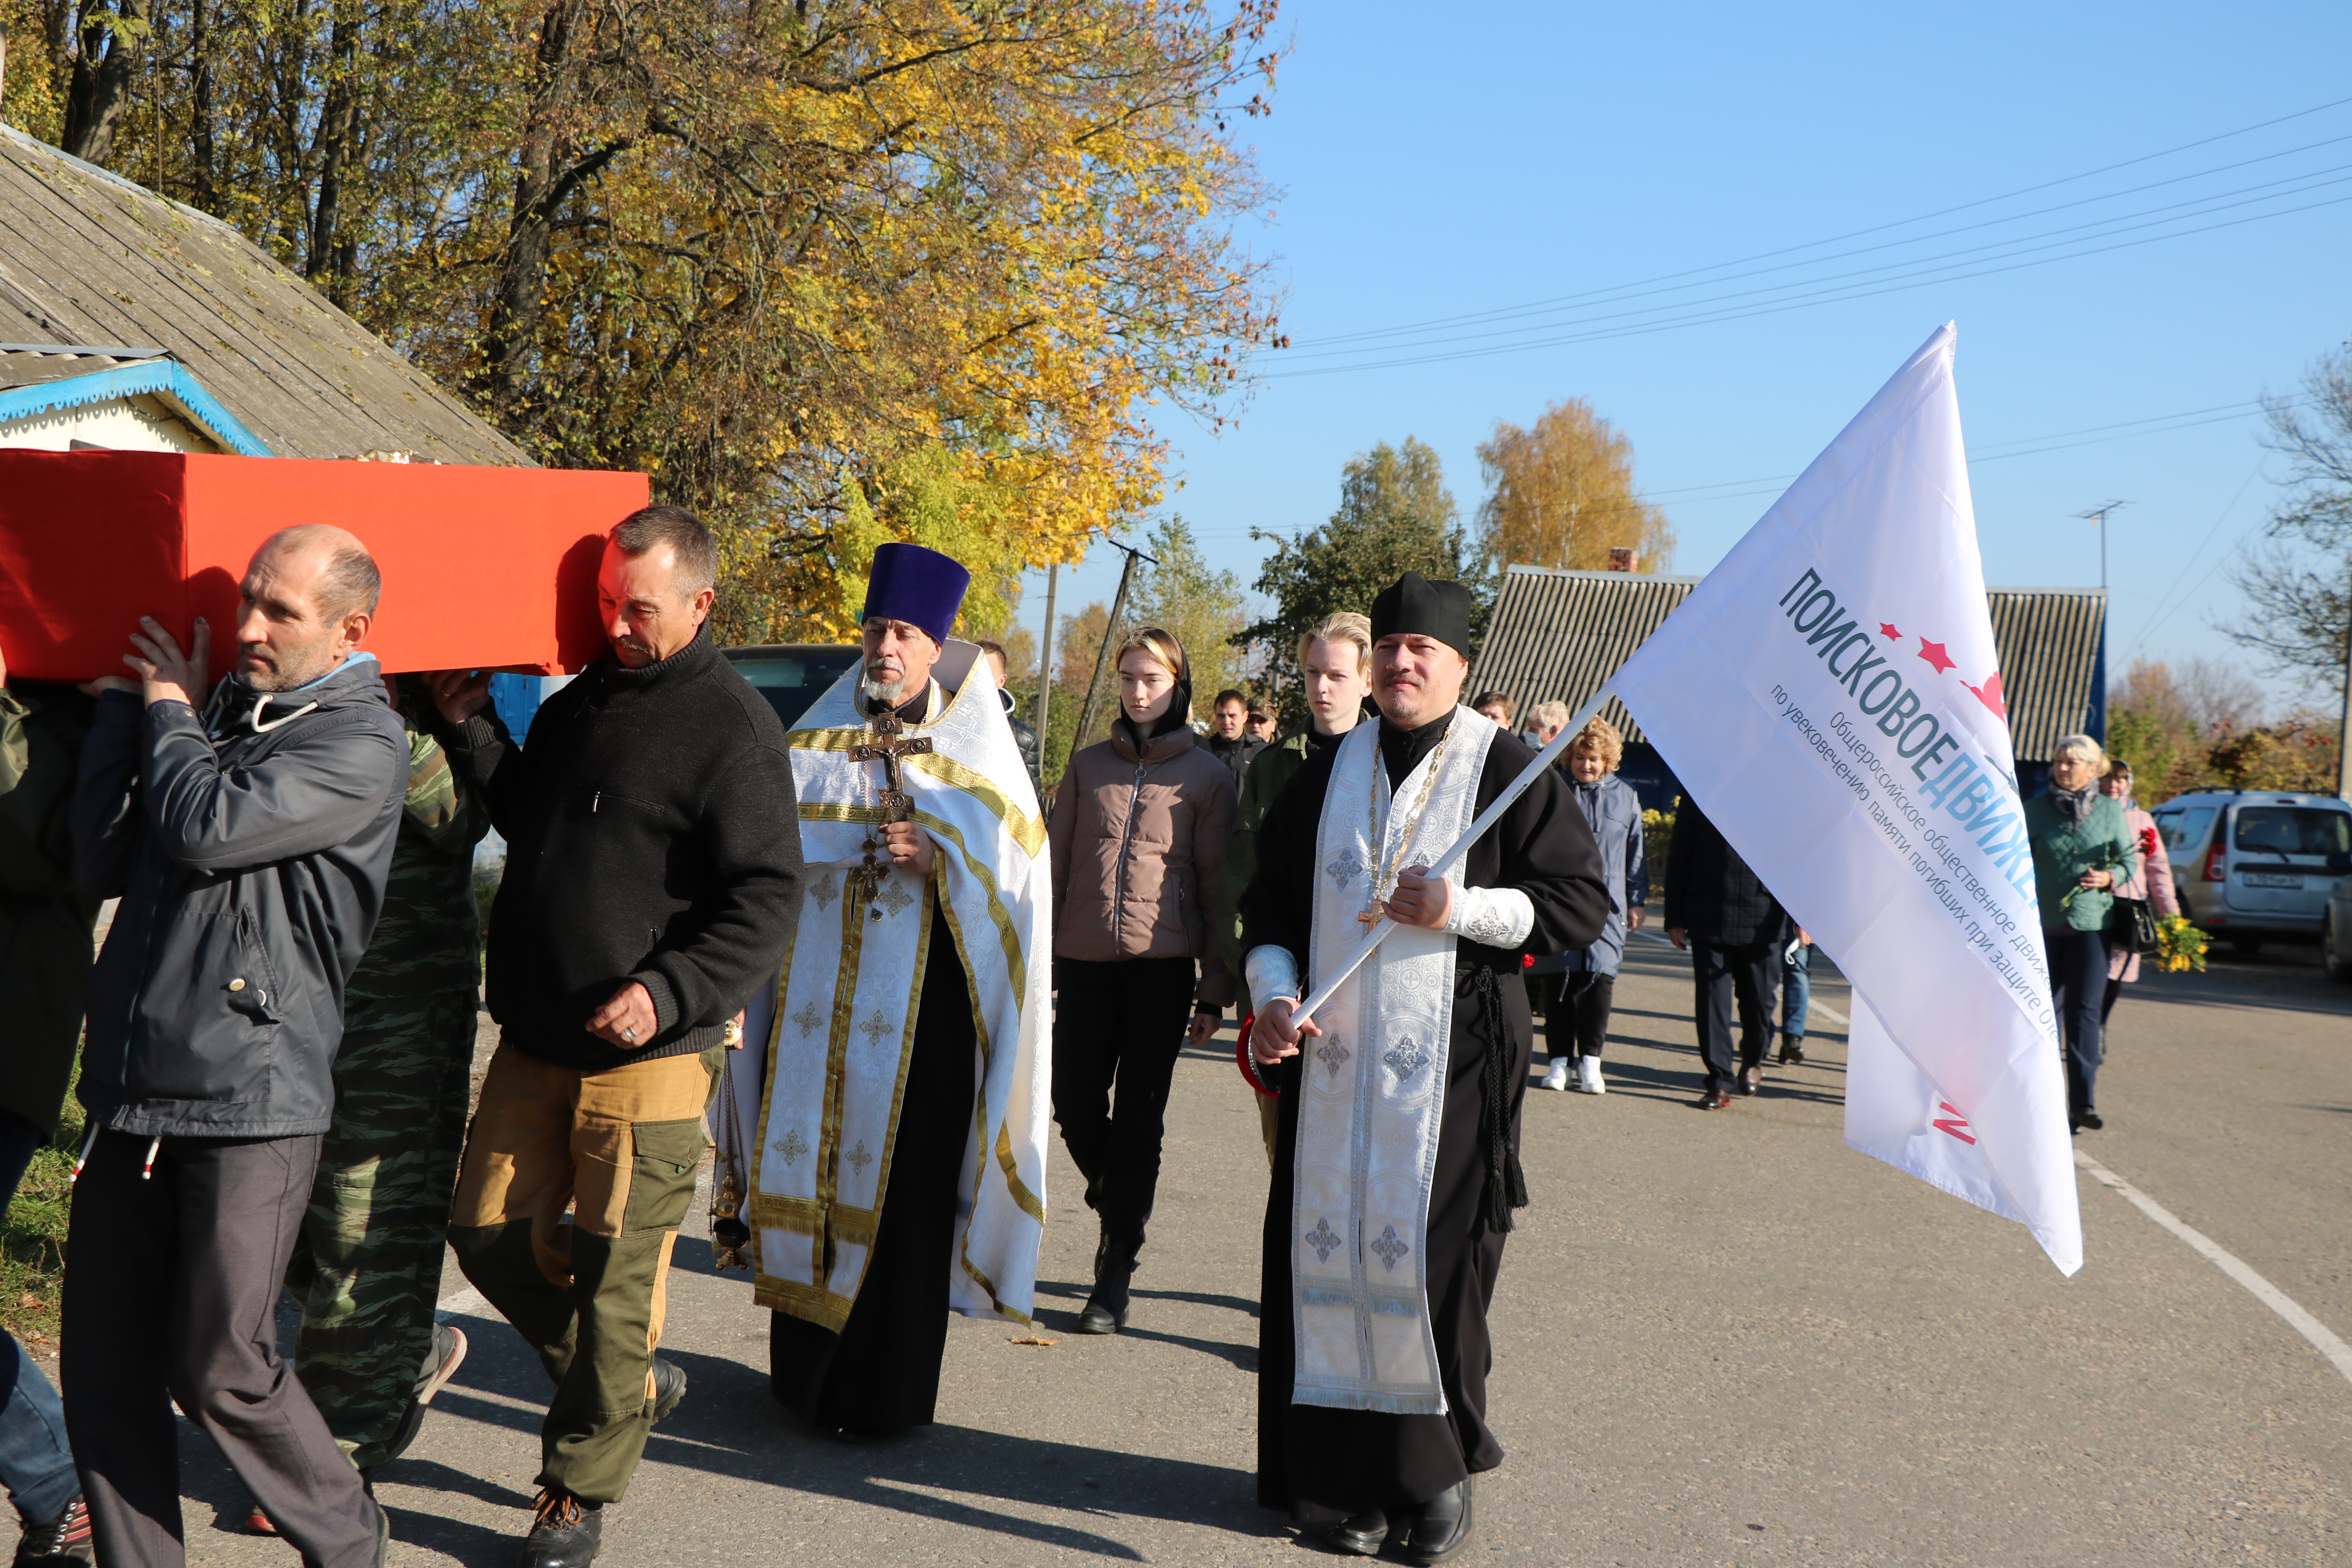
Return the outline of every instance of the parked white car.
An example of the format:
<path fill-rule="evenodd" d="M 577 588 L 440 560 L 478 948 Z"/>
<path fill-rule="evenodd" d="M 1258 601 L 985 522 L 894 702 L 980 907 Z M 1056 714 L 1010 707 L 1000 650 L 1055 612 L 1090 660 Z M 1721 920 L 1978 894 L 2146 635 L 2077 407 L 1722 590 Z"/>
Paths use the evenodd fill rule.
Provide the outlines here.
<path fill-rule="evenodd" d="M 2322 938 L 2335 892 L 2352 868 L 2352 804 L 2327 795 L 2196 790 L 2170 799 L 2151 813 L 2165 843 L 2183 912 L 2194 924 L 2242 952 L 2253 952 L 2268 940 L 2310 941 Z M 2339 928 L 2338 948 L 2352 936 Z"/>

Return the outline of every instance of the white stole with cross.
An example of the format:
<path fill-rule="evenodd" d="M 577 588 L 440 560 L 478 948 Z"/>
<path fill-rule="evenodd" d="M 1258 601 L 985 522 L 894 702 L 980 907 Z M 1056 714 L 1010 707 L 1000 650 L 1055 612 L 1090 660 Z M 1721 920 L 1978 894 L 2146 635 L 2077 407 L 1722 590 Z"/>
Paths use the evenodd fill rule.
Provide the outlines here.
<path fill-rule="evenodd" d="M 1398 927 L 1316 1016 L 1324 1034 L 1303 1041 L 1291 1237 L 1296 1404 L 1397 1414 L 1446 1413 L 1428 1305 L 1426 1229 L 1448 1061 L 1457 938 L 1445 932 Z M 1391 891 L 1396 871 L 1433 861 L 1474 822 L 1476 787 L 1496 725 L 1457 706 L 1440 752 L 1423 758 L 1391 795 L 1374 723 L 1360 724 L 1339 743 L 1318 824 L 1308 985 L 1337 966 L 1363 936 L 1376 878 L 1387 871 L 1378 895 Z M 1459 864 L 1446 874 L 1458 894 L 1463 879 Z"/>
<path fill-rule="evenodd" d="M 797 927 L 779 983 L 748 1010 L 745 1050 L 730 1053 L 728 1089 L 714 1113 L 723 1170 L 747 1187 L 756 1300 L 839 1331 L 854 1304 L 881 1224 L 923 986 L 939 900 L 944 898 L 976 1027 L 976 1103 L 968 1120 L 945 1303 L 962 1314 L 1029 1320 L 1045 1215 L 1045 1142 L 1049 1118 L 1051 883 L 1039 804 L 986 668 L 971 645 L 950 641 L 935 673 L 958 688 L 945 699 L 934 684 L 925 719 L 905 727 L 932 748 L 901 759 L 900 786 L 938 855 L 929 879 L 888 866 L 869 897 L 856 876 L 869 834 L 878 843 L 884 770 L 850 749 L 876 738 L 858 705 L 859 668 L 852 668 L 788 732 L 807 887 Z"/>

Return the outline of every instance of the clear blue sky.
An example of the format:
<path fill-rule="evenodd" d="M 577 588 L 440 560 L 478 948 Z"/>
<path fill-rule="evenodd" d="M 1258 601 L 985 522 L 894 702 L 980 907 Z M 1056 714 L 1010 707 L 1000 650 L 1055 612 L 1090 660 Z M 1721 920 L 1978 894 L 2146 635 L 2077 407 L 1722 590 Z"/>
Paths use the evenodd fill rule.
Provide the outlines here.
<path fill-rule="evenodd" d="M 1988 581 L 1998 585 L 2096 585 L 2098 531 L 2069 514 L 2120 497 L 2111 545 L 2113 657 L 2215 658 L 2254 668 L 2211 624 L 2239 608 L 2224 568 L 2258 540 L 2284 465 L 2259 446 L 2252 399 L 2293 392 L 2305 365 L 2352 332 L 2352 100 L 2237 136 L 2225 134 L 2352 97 L 2352 8 L 2341 5 L 1606 7 L 1289 0 L 1274 116 L 1242 125 L 1279 198 L 1272 222 L 1244 236 L 1282 279 L 1292 351 L 1261 358 L 1267 379 L 1221 437 L 1178 417 L 1162 427 L 1178 449 L 1171 506 L 1190 519 L 1215 562 L 1253 581 L 1264 552 L 1250 528 L 1290 533 L 1328 517 L 1349 455 L 1412 434 L 1436 447 L 1466 520 L 1484 495 L 1474 449 L 1499 417 L 1528 424 L 1553 399 L 1582 395 L 1633 440 L 1639 479 L 1680 532 L 1674 571 L 1704 574 L 1937 324 L 1958 321 L 1960 390 Z M 1813 247 L 1700 277 L 1699 287 L 1342 344 L 1336 338 L 1611 289 L 1798 247 Z M 1632 335 L 1384 368 L 1355 366 L 1651 323 L 1680 313 L 1729 318 Z M 1061 581 L 1061 614 L 1112 593 L 1118 554 L 1099 545 Z M 1769 313 L 1793 290 L 1870 294 Z M 1040 571 L 1022 608 L 1034 630 L 1045 605 Z M 2102 428 L 2197 410 L 2220 411 L 2119 432 Z"/>

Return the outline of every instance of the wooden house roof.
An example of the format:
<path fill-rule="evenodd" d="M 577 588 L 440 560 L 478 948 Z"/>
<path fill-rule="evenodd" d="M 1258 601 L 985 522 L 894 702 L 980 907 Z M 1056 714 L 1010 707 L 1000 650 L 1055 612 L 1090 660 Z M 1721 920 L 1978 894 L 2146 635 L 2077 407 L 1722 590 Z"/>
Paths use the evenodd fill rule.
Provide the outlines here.
<path fill-rule="evenodd" d="M 397 450 L 422 461 L 507 466 L 529 465 L 530 458 L 457 398 L 232 227 L 0 125 L 0 342 L 21 345 L 119 345 L 142 358 L 160 349 L 181 365 L 273 456 L 341 458 Z M 18 374 L 37 367 L 28 362 L 8 367 Z"/>
<path fill-rule="evenodd" d="M 1537 702 L 1558 700 L 1574 710 L 1600 688 L 1699 583 L 1700 578 L 1596 571 L 1560 571 L 1513 564 L 1504 572 L 1501 594 L 1466 689 L 1509 693 L 1523 716 Z M 2084 730 L 2093 699 L 2105 596 L 2096 589 L 1995 589 L 1987 595 L 2017 762 L 2045 763 L 2057 739 Z M 1643 733 L 1613 696 L 1600 712 L 1634 744 Z"/>

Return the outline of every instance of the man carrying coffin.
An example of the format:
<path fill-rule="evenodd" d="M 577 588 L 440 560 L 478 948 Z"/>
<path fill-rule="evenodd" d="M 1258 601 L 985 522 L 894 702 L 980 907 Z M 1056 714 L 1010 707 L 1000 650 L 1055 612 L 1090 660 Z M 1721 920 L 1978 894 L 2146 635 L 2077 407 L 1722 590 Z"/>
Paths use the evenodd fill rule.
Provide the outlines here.
<path fill-rule="evenodd" d="M 948 640 L 970 576 L 950 558 L 911 543 L 877 549 L 862 617 L 864 662 L 812 707 L 788 736 L 809 881 L 781 984 L 751 1009 L 746 1037 L 766 1047 L 732 1054 L 720 1114 L 719 1235 L 744 1236 L 726 1216 L 740 1208 L 758 1303 L 772 1309 L 772 1389 L 778 1401 L 819 1429 L 856 1436 L 881 1436 L 933 1420 L 949 1310 L 1028 1321 L 1043 1226 L 1049 1052 L 1050 925 L 1045 832 L 1035 795 L 985 662 L 972 644 Z"/>
<path fill-rule="evenodd" d="M 1610 908 L 1598 847 L 1557 770 L 1547 770 L 1444 878 L 1423 873 L 1535 759 L 1526 745 L 1458 703 L 1468 665 L 1470 593 L 1409 573 L 1373 602 L 1373 696 L 1382 717 L 1307 760 L 1261 825 L 1257 869 L 1240 907 L 1257 1061 L 1277 1068 L 1281 1120 L 1264 1237 L 1259 1422 L 1259 1502 L 1328 1532 L 1335 1549 L 1373 1556 L 1393 1533 L 1417 1563 L 1449 1558 L 1470 1538 L 1472 1474 L 1498 1466 L 1503 1451 L 1484 1420 L 1491 1345 L 1486 1321 L 1513 1210 L 1527 1201 L 1516 1151 L 1533 1031 L 1519 973 L 1523 954 L 1580 950 L 1598 936 Z M 1383 913 L 1398 927 L 1310 1021 L 1293 1023 L 1294 1004 L 1341 962 Z"/>

